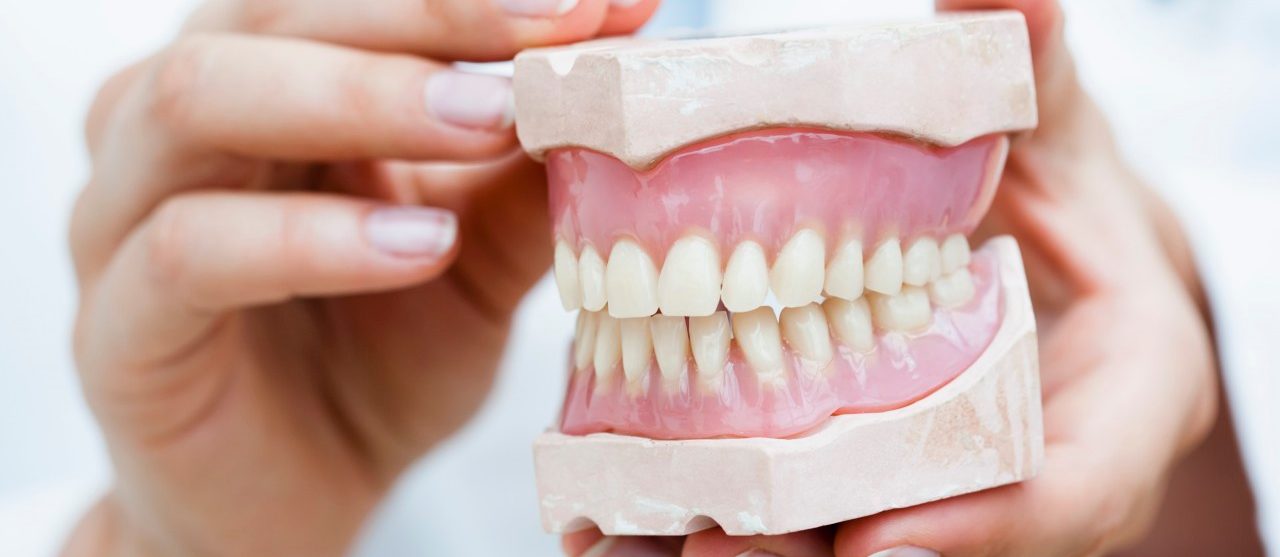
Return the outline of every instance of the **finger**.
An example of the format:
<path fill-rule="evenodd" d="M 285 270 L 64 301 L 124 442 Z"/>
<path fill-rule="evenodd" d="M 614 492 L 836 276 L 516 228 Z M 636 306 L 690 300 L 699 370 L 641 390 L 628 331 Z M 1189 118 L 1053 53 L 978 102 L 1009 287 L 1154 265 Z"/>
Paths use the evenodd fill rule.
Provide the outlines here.
<path fill-rule="evenodd" d="M 580 41 L 596 35 L 608 12 L 608 0 L 445 0 L 430 2 L 419 0 L 389 0 L 378 3 L 375 10 L 364 0 L 214 0 L 196 12 L 188 24 L 188 30 L 196 32 L 224 31 L 293 36 L 345 45 L 361 49 L 415 53 L 443 60 L 507 60 L 525 47 Z"/>
<path fill-rule="evenodd" d="M 599 35 L 615 35 L 632 33 L 638 29 L 650 19 L 659 6 L 660 0 L 611 0 L 608 13 L 600 28 Z"/>
<path fill-rule="evenodd" d="M 719 527 L 691 534 L 685 543 L 682 557 L 735 557 L 745 555 L 762 557 L 772 555 L 791 557 L 829 557 L 833 556 L 832 541 L 834 530 L 825 528 L 771 536 L 729 536 Z"/>
<path fill-rule="evenodd" d="M 607 536 L 606 536 L 594 529 L 573 533 L 565 536 L 562 541 L 565 554 L 570 557 L 678 557 L 681 553 L 682 538 L 676 537 Z"/>
<path fill-rule="evenodd" d="M 220 192 L 184 194 L 171 198 L 131 235 L 93 290 L 85 325 L 94 329 L 83 348 L 97 362 L 113 362 L 104 369 L 138 366 L 170 355 L 174 350 L 198 339 L 228 310 L 272 303 L 296 297 L 347 294 L 394 289 L 422 282 L 442 273 L 456 253 L 457 224 L 452 212 L 422 207 L 386 206 L 351 198 L 313 193 L 242 193 Z"/>

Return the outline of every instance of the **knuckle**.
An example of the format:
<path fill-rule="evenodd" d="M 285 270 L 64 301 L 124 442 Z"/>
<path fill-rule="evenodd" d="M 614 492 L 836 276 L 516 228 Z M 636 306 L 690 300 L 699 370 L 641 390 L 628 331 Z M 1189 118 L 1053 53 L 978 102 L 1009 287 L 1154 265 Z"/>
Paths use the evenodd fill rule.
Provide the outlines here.
<path fill-rule="evenodd" d="M 188 246 L 191 236 L 188 214 L 188 205 L 183 198 L 169 198 L 154 212 L 143 241 L 145 272 L 152 286 L 168 291 L 182 291 L 189 278 Z"/>
<path fill-rule="evenodd" d="M 290 13 L 290 7 L 288 3 L 275 0 L 242 0 L 237 2 L 236 11 L 239 27 L 253 33 L 267 33 L 283 29 Z"/>
<path fill-rule="evenodd" d="M 206 35 L 192 35 L 179 40 L 159 55 L 152 71 L 150 92 L 147 104 L 151 116 L 158 121 L 180 126 L 191 114 L 191 108 L 194 104 L 193 99 L 199 90 L 201 78 L 210 63 L 217 39 Z"/>

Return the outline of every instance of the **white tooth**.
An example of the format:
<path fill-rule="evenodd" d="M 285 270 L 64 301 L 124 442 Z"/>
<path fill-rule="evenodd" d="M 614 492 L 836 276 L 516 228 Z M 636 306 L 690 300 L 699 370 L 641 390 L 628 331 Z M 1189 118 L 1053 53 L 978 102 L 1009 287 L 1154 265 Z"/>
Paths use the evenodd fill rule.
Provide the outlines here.
<path fill-rule="evenodd" d="M 810 304 L 802 307 L 783 309 L 780 316 L 781 331 L 788 344 L 799 353 L 806 363 L 812 364 L 819 370 L 824 369 L 831 361 L 833 354 L 830 335 L 826 318 L 819 304 Z"/>
<path fill-rule="evenodd" d="M 687 236 L 676 241 L 668 252 L 658 283 L 660 309 L 663 314 L 675 316 L 707 316 L 718 308 L 722 281 L 720 260 L 717 248 L 712 242 L 700 236 Z"/>
<path fill-rule="evenodd" d="M 801 229 L 785 244 L 778 254 L 770 274 L 770 284 L 777 299 L 784 307 L 799 307 L 813 302 L 821 295 L 825 270 L 825 246 L 823 237 L 817 232 L 811 229 Z"/>
<path fill-rule="evenodd" d="M 631 318 L 620 320 L 620 328 L 622 359 L 624 375 L 631 386 L 639 386 L 647 371 L 653 354 L 653 346 L 649 327 L 648 318 Z"/>
<path fill-rule="evenodd" d="M 579 275 L 577 258 L 568 244 L 562 241 L 558 241 L 555 246 L 554 257 L 554 275 L 564 310 L 571 311 L 581 307 L 581 290 L 579 284 Z"/>
<path fill-rule="evenodd" d="M 829 298 L 824 302 L 823 307 L 832 330 L 841 343 L 859 352 L 870 352 L 874 347 L 874 341 L 870 307 L 865 297 L 852 301 L 835 298 Z"/>
<path fill-rule="evenodd" d="M 577 329 L 575 333 L 574 362 L 576 370 L 583 370 L 592 364 L 592 360 L 597 329 L 597 312 L 580 311 L 578 319 Z"/>
<path fill-rule="evenodd" d="M 827 268 L 824 288 L 826 293 L 831 296 L 852 300 L 857 299 L 861 296 L 864 288 L 864 273 L 861 241 L 856 240 L 849 240 L 836 251 Z"/>
<path fill-rule="evenodd" d="M 605 263 L 593 246 L 588 245 L 584 247 L 579 257 L 578 267 L 583 309 L 594 312 L 602 310 L 607 302 L 605 284 Z"/>
<path fill-rule="evenodd" d="M 660 371 L 665 382 L 675 382 L 681 380 L 689 354 L 689 334 L 684 317 L 657 315 L 650 319 L 651 334 L 655 356 Z"/>
<path fill-rule="evenodd" d="M 940 270 L 942 274 L 949 274 L 969 264 L 971 259 L 970 247 L 965 237 L 960 234 L 952 234 L 945 239 L 940 250 L 940 257 L 941 261 Z"/>
<path fill-rule="evenodd" d="M 960 307 L 964 305 L 974 297 L 975 288 L 970 271 L 966 268 L 962 268 L 943 276 L 928 285 L 929 297 L 935 305 L 950 308 Z"/>
<path fill-rule="evenodd" d="M 595 340 L 595 348 L 593 358 L 597 384 L 605 386 L 609 383 L 620 358 L 620 332 L 618 320 L 604 313 L 599 313 L 597 320 L 597 330 Z"/>
<path fill-rule="evenodd" d="M 722 298 L 725 308 L 733 312 L 743 312 L 759 307 L 764 303 L 768 290 L 769 273 L 763 248 L 755 241 L 744 241 L 736 247 L 727 264 L 723 280 Z"/>
<path fill-rule="evenodd" d="M 647 253 L 633 241 L 625 239 L 616 242 L 611 252 L 605 274 L 609 314 L 617 318 L 646 317 L 655 313 L 658 309 L 657 294 L 657 272 L 654 264 Z"/>
<path fill-rule="evenodd" d="M 923 286 L 940 276 L 940 256 L 938 244 L 933 238 L 923 237 L 916 240 L 906 251 L 903 256 L 903 283 L 917 286 Z"/>
<path fill-rule="evenodd" d="M 736 313 L 732 315 L 733 334 L 748 363 L 763 383 L 776 383 L 784 381 L 784 365 L 778 321 L 771 308 L 764 307 L 743 313 Z"/>
<path fill-rule="evenodd" d="M 727 312 L 717 311 L 710 316 L 689 318 L 689 333 L 692 352 L 698 371 L 698 381 L 705 387 L 715 389 L 719 388 L 728 354 L 731 335 Z"/>
<path fill-rule="evenodd" d="M 896 294 L 901 290 L 903 274 L 903 257 L 898 240 L 894 238 L 883 241 L 865 263 L 865 289 L 884 294 Z"/>
<path fill-rule="evenodd" d="M 891 296 L 878 295 L 871 298 L 872 317 L 876 326 L 884 330 L 901 331 L 914 331 L 924 328 L 929 324 L 931 316 L 931 310 L 927 292 L 923 288 L 915 286 L 904 286 L 899 294 Z"/>

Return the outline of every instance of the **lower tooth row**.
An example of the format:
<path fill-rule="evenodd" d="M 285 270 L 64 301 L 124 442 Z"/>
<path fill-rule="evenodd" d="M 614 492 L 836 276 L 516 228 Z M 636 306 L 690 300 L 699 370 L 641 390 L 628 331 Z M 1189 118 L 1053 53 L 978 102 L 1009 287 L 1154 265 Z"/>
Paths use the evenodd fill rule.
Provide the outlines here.
<path fill-rule="evenodd" d="M 716 311 L 704 317 L 659 316 L 616 319 L 607 312 L 580 312 L 575 336 L 574 365 L 579 370 L 594 368 L 598 386 L 611 385 L 620 375 L 632 392 L 643 389 L 651 364 L 656 363 L 662 382 L 675 388 L 683 382 L 691 358 L 697 369 L 697 383 L 709 389 L 720 386 L 731 343 L 736 342 L 745 360 L 762 383 L 785 382 L 786 363 L 783 342 L 800 358 L 803 373 L 822 374 L 836 354 L 833 340 L 853 351 L 865 353 L 875 349 L 875 330 L 915 332 L 929 326 L 933 306 L 960 307 L 974 297 L 975 289 L 969 269 L 962 267 L 923 286 L 905 285 L 897 295 L 870 294 L 853 300 L 831 297 L 822 302 L 784 308 L 776 318 L 771 307 L 762 307 L 743 312 Z"/>
<path fill-rule="evenodd" d="M 864 259 L 863 246 L 858 240 L 846 240 L 827 258 L 824 239 L 820 233 L 808 228 L 797 231 L 779 250 L 770 268 L 763 246 L 751 240 L 737 244 L 721 270 L 721 256 L 715 243 L 700 235 L 687 235 L 673 243 L 660 270 L 642 247 L 632 239 L 617 240 L 606 258 L 588 244 L 577 255 L 567 242 L 561 241 L 556 244 L 554 273 L 564 306 L 569 310 L 580 308 L 593 312 L 605 309 L 616 318 L 644 317 L 658 313 L 680 316 L 709 316 L 721 306 L 733 312 L 746 312 L 763 306 L 770 291 L 783 307 L 801 307 L 825 296 L 854 301 L 866 291 L 891 296 L 910 288 L 931 286 L 970 263 L 969 243 L 961 234 L 950 235 L 941 243 L 930 237 L 917 238 L 904 249 L 894 237 L 880 242 Z M 947 298 L 960 284 L 944 286 L 940 296 Z"/>

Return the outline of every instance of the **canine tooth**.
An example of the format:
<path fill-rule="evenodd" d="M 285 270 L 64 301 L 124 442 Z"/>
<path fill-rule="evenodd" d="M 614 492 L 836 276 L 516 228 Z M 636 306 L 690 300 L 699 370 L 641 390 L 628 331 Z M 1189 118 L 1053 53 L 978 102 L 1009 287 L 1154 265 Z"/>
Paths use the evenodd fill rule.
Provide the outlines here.
<path fill-rule="evenodd" d="M 940 275 L 940 256 L 938 244 L 933 238 L 923 237 L 916 240 L 906 251 L 903 256 L 903 283 L 915 286 L 925 286 Z"/>
<path fill-rule="evenodd" d="M 660 371 L 665 381 L 676 381 L 681 378 L 689 355 L 690 338 L 684 317 L 657 315 L 650 319 L 650 327 L 655 357 Z"/>
<path fill-rule="evenodd" d="M 949 274 L 962 267 L 966 266 L 970 263 L 971 257 L 970 247 L 965 237 L 960 234 L 952 234 L 945 239 L 940 249 L 940 269 L 942 274 Z"/>
<path fill-rule="evenodd" d="M 744 313 L 735 313 L 732 317 L 733 335 L 748 363 L 763 382 L 776 382 L 783 381 L 784 365 L 778 322 L 771 308 L 763 307 Z"/>
<path fill-rule="evenodd" d="M 943 276 L 928 285 L 929 299 L 938 306 L 951 308 L 963 306 L 974 297 L 975 288 L 970 271 L 966 268 L 962 268 Z"/>
<path fill-rule="evenodd" d="M 837 249 L 827 268 L 824 287 L 827 294 L 831 296 L 852 300 L 859 298 L 862 294 L 864 287 L 864 272 L 861 241 L 856 240 L 850 240 Z"/>
<path fill-rule="evenodd" d="M 725 306 L 729 311 L 738 312 L 748 311 L 759 307 L 764 303 L 769 287 L 769 272 L 763 248 L 755 241 L 744 241 L 737 246 L 728 261 L 723 279 L 722 299 Z"/>
<path fill-rule="evenodd" d="M 618 320 L 605 313 L 600 313 L 597 319 L 597 330 L 595 340 L 595 348 L 593 358 L 593 363 L 598 384 L 605 384 L 609 382 L 614 370 L 620 360 L 620 330 Z"/>
<path fill-rule="evenodd" d="M 623 369 L 626 378 L 629 384 L 638 385 L 645 375 L 649 367 L 649 363 L 653 353 L 653 345 L 649 327 L 648 318 L 630 318 L 619 320 Z"/>
<path fill-rule="evenodd" d="M 579 257 L 578 267 L 583 309 L 594 312 L 603 309 L 607 301 L 605 285 L 605 263 L 593 246 L 588 245 L 584 247 Z"/>
<path fill-rule="evenodd" d="M 709 316 L 689 318 L 689 329 L 690 343 L 694 359 L 697 366 L 699 382 L 708 387 L 718 388 L 727 359 L 731 335 L 727 312 L 719 311 Z"/>
<path fill-rule="evenodd" d="M 609 314 L 616 318 L 646 317 L 655 313 L 658 308 L 657 293 L 657 272 L 654 264 L 646 252 L 633 241 L 624 239 L 616 241 L 611 252 L 605 274 Z"/>
<path fill-rule="evenodd" d="M 717 248 L 712 242 L 700 236 L 687 236 L 676 241 L 668 253 L 658 281 L 658 288 L 661 312 L 666 315 L 683 316 L 706 316 L 714 312 L 719 304 L 722 281 L 720 260 Z"/>
<path fill-rule="evenodd" d="M 577 329 L 575 333 L 574 362 L 576 370 L 583 370 L 592 364 L 597 330 L 597 312 L 581 311 L 578 317 Z"/>
<path fill-rule="evenodd" d="M 931 311 L 928 295 L 924 289 L 920 287 L 907 285 L 903 287 L 899 294 L 891 296 L 880 295 L 872 297 L 872 317 L 876 326 L 884 330 L 903 331 L 912 331 L 922 329 L 928 325 L 931 317 Z"/>
<path fill-rule="evenodd" d="M 801 229 L 782 247 L 774 263 L 770 276 L 770 284 L 777 299 L 785 307 L 798 307 L 811 303 L 821 295 L 825 270 L 825 246 L 823 238 L 819 233 L 811 229 Z"/>
<path fill-rule="evenodd" d="M 832 330 L 841 343 L 860 352 L 870 352 L 874 347 L 874 340 L 870 306 L 865 297 L 851 301 L 835 298 L 829 298 L 824 302 L 823 307 Z"/>
<path fill-rule="evenodd" d="M 883 241 L 875 250 L 865 265 L 865 288 L 882 294 L 894 295 L 902 289 L 903 269 L 903 257 L 898 239 L 894 238 Z"/>
<path fill-rule="evenodd" d="M 830 363 L 833 353 L 827 320 L 819 304 L 810 304 L 805 306 L 783 309 L 780 316 L 781 331 L 788 344 L 810 363 L 816 364 L 818 369 L 823 369 Z"/>

